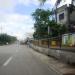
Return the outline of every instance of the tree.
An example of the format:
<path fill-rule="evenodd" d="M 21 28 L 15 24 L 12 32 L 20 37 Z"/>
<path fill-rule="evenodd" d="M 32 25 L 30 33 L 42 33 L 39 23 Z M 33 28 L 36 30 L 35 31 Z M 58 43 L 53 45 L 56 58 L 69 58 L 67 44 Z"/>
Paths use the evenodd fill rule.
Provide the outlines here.
<path fill-rule="evenodd" d="M 3 44 L 9 43 L 9 44 L 14 42 L 18 39 L 16 37 L 5 34 L 0 34 L 0 45 L 5 45 Z"/>
<path fill-rule="evenodd" d="M 35 13 L 34 11 L 32 15 L 34 20 L 35 20 L 34 26 L 35 30 L 34 35 L 33 33 L 34 38 L 41 38 L 54 37 L 61 35 L 62 35 L 62 34 L 67 32 L 67 29 L 65 25 L 61 25 L 56 23 L 54 20 L 50 20 L 51 15 L 52 17 L 52 12 L 48 10 L 40 9 L 36 9 Z M 50 27 L 50 34 L 48 34 L 48 27 Z"/>
<path fill-rule="evenodd" d="M 55 17 L 56 19 L 55 19 L 57 23 L 57 6 L 61 3 L 60 2 L 63 0 L 56 0 L 55 6 L 56 8 L 56 10 L 52 11 L 55 12 Z M 43 4 L 48 0 L 39 0 L 41 5 L 45 5 Z"/>
<path fill-rule="evenodd" d="M 52 38 L 53 37 L 56 37 L 60 35 L 64 34 L 68 32 L 68 30 L 66 26 L 61 24 L 58 24 L 53 20 L 49 22 L 49 26 L 51 30 L 52 35 L 51 33 Z"/>
<path fill-rule="evenodd" d="M 35 30 L 34 37 L 36 37 L 43 38 L 48 36 L 48 25 L 50 20 L 51 12 L 52 11 L 41 9 L 36 9 L 35 13 L 34 11 L 32 15 L 34 20 L 35 20 L 34 27 L 36 31 Z"/>

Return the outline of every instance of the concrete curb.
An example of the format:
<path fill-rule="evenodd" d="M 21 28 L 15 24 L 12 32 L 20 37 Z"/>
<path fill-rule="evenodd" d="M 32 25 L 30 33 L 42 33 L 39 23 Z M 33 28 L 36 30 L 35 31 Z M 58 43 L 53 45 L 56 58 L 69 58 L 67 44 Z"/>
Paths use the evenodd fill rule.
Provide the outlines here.
<path fill-rule="evenodd" d="M 62 72 L 61 69 L 56 66 L 52 64 L 49 63 L 51 62 L 45 62 L 45 64 L 47 64 L 49 69 L 51 69 L 60 75 L 75 75 L 75 73 L 69 73 L 68 71 L 66 72 Z M 39 53 L 44 56 L 48 56 L 47 55 L 41 52 L 36 49 L 32 48 L 35 52 Z M 64 64 L 63 62 L 62 64 Z M 49 56 L 49 58 L 50 58 L 50 57 Z M 51 58 L 52 58 L 52 57 L 51 56 Z M 53 59 L 54 61 L 54 58 Z M 57 61 L 58 61 L 58 60 L 57 59 Z"/>
<path fill-rule="evenodd" d="M 62 75 L 64 74 L 58 70 L 60 69 L 55 68 L 54 66 L 47 62 L 46 63 L 44 63 L 48 65 L 48 69 L 51 69 L 57 73 L 57 74 Z M 42 55 L 48 56 L 46 55 L 41 52 L 37 51 L 37 49 L 33 49 L 34 51 L 41 54 Z"/>

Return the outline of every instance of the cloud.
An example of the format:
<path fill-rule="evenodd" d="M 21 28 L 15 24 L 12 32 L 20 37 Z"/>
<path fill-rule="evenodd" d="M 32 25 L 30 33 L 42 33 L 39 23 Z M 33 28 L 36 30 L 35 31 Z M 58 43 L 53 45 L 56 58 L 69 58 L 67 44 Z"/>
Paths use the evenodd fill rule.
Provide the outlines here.
<path fill-rule="evenodd" d="M 2 31 L 3 33 L 7 33 L 11 35 L 14 35 L 18 37 L 18 39 L 22 39 L 22 38 L 27 36 L 28 34 L 28 36 L 33 35 L 31 34 L 35 31 L 32 29 L 34 22 L 35 21 L 33 21 L 31 16 L 29 15 L 27 15 L 23 14 L 25 15 L 19 14 L 18 15 L 15 11 L 14 13 L 15 7 L 16 6 L 19 4 L 22 4 L 26 6 L 34 5 L 38 6 L 39 5 L 39 1 L 37 0 L 0 0 L 0 29 L 2 24 Z M 49 0 L 45 3 L 47 4 L 51 4 L 52 1 L 52 5 L 54 4 L 55 0 L 51 0 L 51 1 Z"/>
<path fill-rule="evenodd" d="M 31 5 L 29 4 L 39 5 L 40 4 L 39 0 L 0 0 L 0 8 L 9 9 L 13 8 L 18 4 L 23 4 L 27 6 Z M 47 0 L 46 3 L 47 4 L 54 5 L 56 1 L 57 0 Z M 66 2 L 64 3 L 70 3 L 71 1 L 72 0 L 62 0 L 62 4 L 63 2 L 64 1 Z"/>
<path fill-rule="evenodd" d="M 21 3 L 25 5 L 28 5 L 32 4 L 36 5 L 40 5 L 40 4 L 39 0 L 19 0 L 19 3 Z M 47 4 L 54 5 L 56 1 L 57 0 L 47 0 L 46 3 Z"/>
<path fill-rule="evenodd" d="M 59 7 L 66 4 L 68 5 L 72 3 L 70 2 L 73 0 L 62 0 L 59 5 Z"/>
<path fill-rule="evenodd" d="M 47 0 L 46 3 L 46 4 L 55 5 L 56 0 Z"/>
<path fill-rule="evenodd" d="M 19 3 L 26 5 L 34 4 L 35 5 L 39 5 L 40 1 L 39 3 L 39 0 L 0 0 L 0 8 L 8 8 L 9 7 L 10 8 L 14 6 Z M 45 3 L 49 4 L 53 4 L 57 1 L 55 0 L 47 0 L 47 2 Z"/>
<path fill-rule="evenodd" d="M 21 3 L 28 6 L 31 4 L 38 5 L 40 4 L 39 0 L 19 0 L 19 3 Z"/>
<path fill-rule="evenodd" d="M 0 0 L 0 12 L 13 12 L 14 11 L 14 7 L 17 3 L 17 1 L 15 0 Z"/>
<path fill-rule="evenodd" d="M 3 18 L 0 22 L 0 28 L 2 26 L 3 27 L 2 31 L 3 33 L 7 33 L 11 35 L 14 35 L 18 37 L 18 39 L 20 39 L 24 38 L 24 34 L 28 32 L 29 33 L 33 32 L 31 33 L 33 33 L 34 30 L 32 29 L 34 21 L 33 21 L 31 16 L 27 15 L 13 14 L 1 14 L 0 16 L 3 16 L 1 17 L 0 18 L 0 19 Z M 1 32 L 1 31 L 0 30 L 0 32 Z M 25 35 L 25 37 L 26 37 L 26 36 Z"/>

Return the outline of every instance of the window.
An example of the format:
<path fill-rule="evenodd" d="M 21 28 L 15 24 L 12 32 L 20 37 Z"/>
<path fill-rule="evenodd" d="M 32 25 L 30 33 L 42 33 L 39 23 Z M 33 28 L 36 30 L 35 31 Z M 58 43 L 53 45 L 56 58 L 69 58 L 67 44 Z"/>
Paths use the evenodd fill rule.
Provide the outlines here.
<path fill-rule="evenodd" d="M 59 20 L 63 20 L 64 18 L 64 13 L 63 13 L 59 15 Z"/>

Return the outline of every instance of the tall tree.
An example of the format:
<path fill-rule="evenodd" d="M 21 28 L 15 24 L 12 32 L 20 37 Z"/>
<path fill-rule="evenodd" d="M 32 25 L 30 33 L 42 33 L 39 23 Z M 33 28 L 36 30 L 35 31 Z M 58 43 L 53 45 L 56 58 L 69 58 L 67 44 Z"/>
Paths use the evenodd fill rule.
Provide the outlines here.
<path fill-rule="evenodd" d="M 48 33 L 47 35 L 48 31 L 47 33 L 49 21 L 51 15 L 51 11 L 42 9 L 36 9 L 35 13 L 34 11 L 32 15 L 34 20 L 35 20 L 34 26 L 35 30 L 36 30 L 34 34 L 36 34 L 36 38 L 37 36 L 40 37 L 47 37 Z"/>
<path fill-rule="evenodd" d="M 46 38 L 50 36 L 50 37 L 56 37 L 56 36 L 59 36 L 59 34 L 63 34 L 63 29 L 64 29 L 64 33 L 66 32 L 66 27 L 64 27 L 63 25 L 57 24 L 54 20 L 50 20 L 50 18 L 52 16 L 52 12 L 48 10 L 44 10 L 44 9 L 36 9 L 36 11 L 35 12 L 33 12 L 32 16 L 33 16 L 33 18 L 35 20 L 34 27 L 35 28 L 35 31 L 33 36 L 34 36 L 34 38 Z M 50 27 L 50 33 L 48 34 L 48 27 Z M 63 28 L 63 29 L 62 28 Z M 65 28 L 65 29 L 64 28 Z"/>
<path fill-rule="evenodd" d="M 3 45 L 8 43 L 12 43 L 16 41 L 18 39 L 16 37 L 5 34 L 0 34 L 0 45 Z"/>
<path fill-rule="evenodd" d="M 62 0 L 56 0 L 55 6 L 56 10 L 54 11 L 55 13 L 55 19 L 57 23 L 57 8 L 60 3 Z M 43 4 L 44 6 L 44 3 L 48 0 L 39 0 L 41 5 Z"/>

